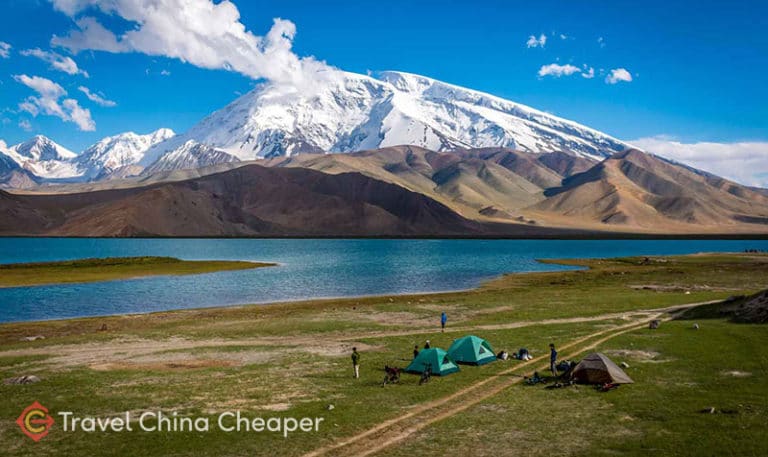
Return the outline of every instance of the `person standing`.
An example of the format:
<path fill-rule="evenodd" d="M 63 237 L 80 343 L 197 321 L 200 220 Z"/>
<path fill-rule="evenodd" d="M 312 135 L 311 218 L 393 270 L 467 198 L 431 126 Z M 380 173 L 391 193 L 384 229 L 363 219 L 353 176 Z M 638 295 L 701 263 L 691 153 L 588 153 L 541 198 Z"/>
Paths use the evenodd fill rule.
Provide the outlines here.
<path fill-rule="evenodd" d="M 430 340 L 426 340 L 424 347 L 424 349 L 430 349 L 431 345 L 430 344 Z"/>
<path fill-rule="evenodd" d="M 416 359 L 418 357 L 419 353 L 419 349 L 418 345 L 415 345 L 414 347 L 413 354 L 413 358 Z"/>
<path fill-rule="evenodd" d="M 550 368 L 552 373 L 554 377 L 558 377 L 556 362 L 557 364 L 557 356 L 558 354 L 555 348 L 554 342 L 549 344 L 550 352 Z"/>
<path fill-rule="evenodd" d="M 356 347 L 352 347 L 352 353 L 351 357 L 353 366 L 353 377 L 356 379 L 360 378 L 359 377 L 359 364 L 360 356 L 358 352 L 357 351 Z"/>
<path fill-rule="evenodd" d="M 447 321 L 447 314 L 444 312 L 442 312 L 441 315 L 441 326 L 442 332 L 444 332 Z"/>

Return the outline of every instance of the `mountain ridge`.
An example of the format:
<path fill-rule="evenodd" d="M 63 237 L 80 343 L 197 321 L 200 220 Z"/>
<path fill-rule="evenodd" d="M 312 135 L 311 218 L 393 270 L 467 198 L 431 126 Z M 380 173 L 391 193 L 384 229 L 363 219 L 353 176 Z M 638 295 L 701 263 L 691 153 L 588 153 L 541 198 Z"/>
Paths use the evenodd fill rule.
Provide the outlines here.
<path fill-rule="evenodd" d="M 748 188 L 639 151 L 626 151 L 589 165 L 582 158 L 555 153 L 532 154 L 501 148 L 445 152 L 432 151 L 414 146 L 402 146 L 345 154 L 305 154 L 254 161 L 219 164 L 206 169 L 167 172 L 120 181 L 64 187 L 65 192 L 13 194 L 5 193 L 0 209 L 7 216 L 2 234 L 77 236 L 458 236 L 472 237 L 569 236 L 624 234 L 670 235 L 743 234 L 768 235 L 768 196 Z"/>
<path fill-rule="evenodd" d="M 332 79 L 310 96 L 282 93 L 279 86 L 263 84 L 207 117 L 177 138 L 156 146 L 147 154 L 142 165 L 148 166 L 190 140 L 222 150 L 242 160 L 318 152 L 350 152 L 400 145 L 418 146 L 437 151 L 485 147 L 506 147 L 529 152 L 565 151 L 572 154 L 601 158 L 624 149 L 630 145 L 596 130 L 493 95 L 445 83 L 434 79 L 408 73 L 390 71 L 381 73 L 379 78 L 345 72 L 339 81 Z"/>
<path fill-rule="evenodd" d="M 0 222 L 0 235 L 75 236 L 334 236 L 341 234 L 352 236 L 435 236 L 482 235 L 492 230 L 482 224 L 463 218 L 445 206 L 421 194 L 356 173 L 333 175 L 302 168 L 270 168 L 252 164 L 235 169 L 185 181 L 154 184 L 136 188 L 98 191 L 84 194 L 16 195 L 0 191 L 0 211 L 17 216 Z"/>
<path fill-rule="evenodd" d="M 77 154 L 65 148 L 49 138 L 42 135 L 37 135 L 26 141 L 9 147 L 0 148 L 0 188 L 27 188 L 47 183 L 84 182 L 110 178 L 113 173 L 136 164 L 143 155 L 150 147 L 176 135 L 171 129 L 162 128 L 144 135 L 128 132 L 106 137 Z M 16 167 L 25 171 L 26 180 L 19 181 L 20 173 L 12 173 Z"/>

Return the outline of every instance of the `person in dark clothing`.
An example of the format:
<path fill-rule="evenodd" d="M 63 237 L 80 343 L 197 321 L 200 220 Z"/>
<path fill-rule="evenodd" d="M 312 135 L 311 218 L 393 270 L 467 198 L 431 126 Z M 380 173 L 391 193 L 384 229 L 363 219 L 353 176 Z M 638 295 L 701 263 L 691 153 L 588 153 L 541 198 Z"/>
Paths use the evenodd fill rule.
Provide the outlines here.
<path fill-rule="evenodd" d="M 414 359 L 418 357 L 419 353 L 419 349 L 417 344 L 415 347 L 414 345 L 413 356 Z"/>
<path fill-rule="evenodd" d="M 352 347 L 352 353 L 351 357 L 353 366 L 353 377 L 357 379 L 359 378 L 359 364 L 360 356 L 358 352 L 357 351 L 356 347 Z"/>
<path fill-rule="evenodd" d="M 428 340 L 426 340 L 424 347 L 424 349 L 430 349 L 431 345 L 430 347 L 430 341 Z"/>
<path fill-rule="evenodd" d="M 444 312 L 442 312 L 441 315 L 441 328 L 442 332 L 444 332 L 446 324 L 447 324 L 447 314 Z"/>
<path fill-rule="evenodd" d="M 550 349 L 550 368 L 553 375 L 553 376 L 557 377 L 558 376 L 557 367 L 557 356 L 558 354 L 555 348 L 555 347 L 554 343 L 550 343 L 549 347 Z"/>

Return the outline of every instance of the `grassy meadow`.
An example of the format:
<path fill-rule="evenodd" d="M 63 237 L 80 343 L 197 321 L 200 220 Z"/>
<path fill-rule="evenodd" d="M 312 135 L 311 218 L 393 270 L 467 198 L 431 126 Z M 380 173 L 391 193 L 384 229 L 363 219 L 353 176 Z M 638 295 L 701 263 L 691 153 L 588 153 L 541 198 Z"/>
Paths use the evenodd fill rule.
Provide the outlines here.
<path fill-rule="evenodd" d="M 713 315 L 696 316 L 700 329 L 692 329 L 693 320 L 666 320 L 657 331 L 647 330 L 648 319 L 673 317 L 664 308 L 724 299 L 757 291 L 768 286 L 768 256 L 747 254 L 562 261 L 584 269 L 562 272 L 506 275 L 467 292 L 343 299 L 0 325 L 0 379 L 29 374 L 41 377 L 39 384 L 0 386 L 0 395 L 10 400 L 0 403 L 0 447 L 8 457 L 36 452 L 65 455 L 288 455 L 540 455 L 639 455 L 654 451 L 661 455 L 768 455 L 768 439 L 764 434 L 768 412 L 767 361 L 768 327 L 732 323 Z M 22 435 L 14 421 L 23 408 L 37 400 L 54 412 L 68 410 L 99 417 L 111 417 L 125 411 L 157 410 L 213 418 L 223 411 L 238 410 L 249 416 L 324 417 L 319 433 L 296 433 L 287 438 L 275 433 L 226 433 L 213 428 L 208 433 L 63 433 L 55 424 L 49 435 L 37 444 Z M 407 366 L 414 345 L 432 344 L 447 349 L 453 339 L 471 333 L 487 339 L 497 351 L 526 347 L 538 358 L 532 362 L 500 361 L 480 367 L 461 367 L 461 372 L 418 386 L 418 376 L 404 374 L 401 384 L 381 387 L 384 364 Z M 630 366 L 626 371 L 636 382 L 603 394 L 586 385 L 555 390 L 523 385 L 521 377 L 545 366 L 548 342 L 556 342 L 563 357 L 574 358 L 597 349 Z M 353 380 L 349 352 L 353 345 L 361 350 L 361 379 Z M 439 331 L 439 312 L 447 312 L 450 320 L 445 333 Z M 714 406 L 715 414 L 699 412 Z M 46 339 L 24 340 L 36 334 Z"/>

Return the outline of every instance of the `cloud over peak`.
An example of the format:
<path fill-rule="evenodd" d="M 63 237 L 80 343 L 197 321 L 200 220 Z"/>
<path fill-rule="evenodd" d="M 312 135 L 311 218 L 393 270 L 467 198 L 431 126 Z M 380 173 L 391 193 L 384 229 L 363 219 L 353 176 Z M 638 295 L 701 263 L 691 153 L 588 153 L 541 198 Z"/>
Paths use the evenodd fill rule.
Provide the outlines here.
<path fill-rule="evenodd" d="M 97 104 L 104 107 L 113 107 L 117 106 L 117 103 L 111 100 L 106 99 L 102 95 L 95 93 L 91 92 L 88 88 L 84 86 L 79 86 L 78 90 L 85 94 L 88 99 Z"/>
<path fill-rule="evenodd" d="M 64 36 L 53 36 L 52 45 L 66 48 L 73 52 L 96 50 L 116 53 L 135 52 L 178 59 L 203 68 L 235 71 L 253 79 L 265 79 L 278 84 L 289 85 L 299 89 L 311 89 L 317 79 L 332 77 L 333 69 L 326 64 L 311 57 L 299 57 L 291 50 L 297 27 L 290 21 L 276 18 L 266 36 L 254 35 L 240 20 L 240 13 L 235 5 L 227 0 L 216 3 L 210 0 L 52 0 L 55 8 L 74 18 L 77 27 Z M 85 15 L 89 10 L 95 8 L 106 14 L 119 16 L 135 25 L 127 31 L 116 33 L 108 29 L 94 17 Z"/>
<path fill-rule="evenodd" d="M 60 102 L 61 98 L 67 95 L 67 91 L 60 85 L 46 78 L 22 74 L 13 76 L 16 81 L 35 91 L 37 95 L 30 96 L 19 104 L 19 109 L 27 112 L 33 116 L 43 114 L 57 117 L 67 122 L 74 122 L 81 131 L 94 131 L 96 126 L 88 109 L 82 108 L 76 100 L 71 98 L 66 98 Z"/>

